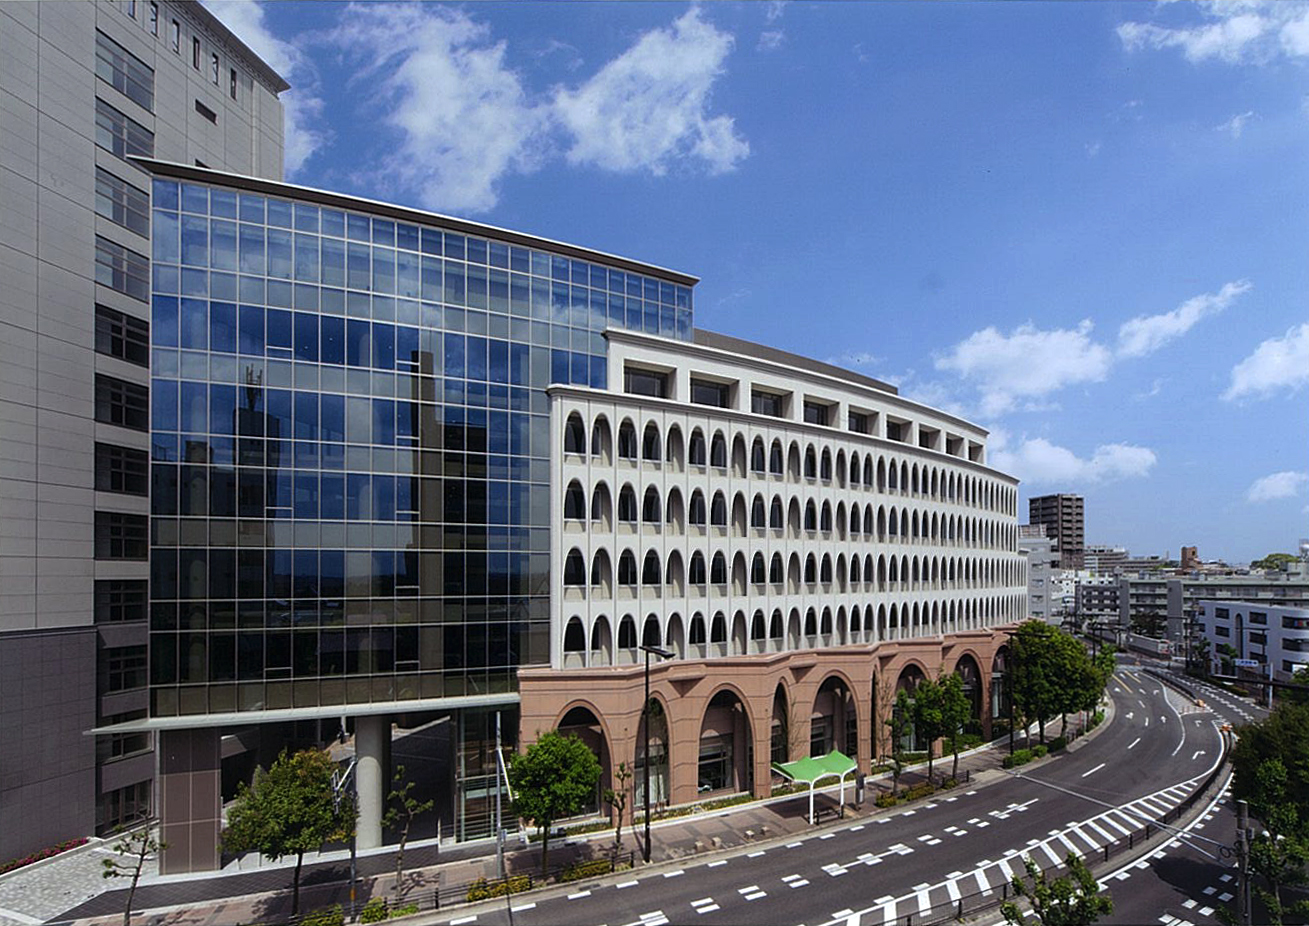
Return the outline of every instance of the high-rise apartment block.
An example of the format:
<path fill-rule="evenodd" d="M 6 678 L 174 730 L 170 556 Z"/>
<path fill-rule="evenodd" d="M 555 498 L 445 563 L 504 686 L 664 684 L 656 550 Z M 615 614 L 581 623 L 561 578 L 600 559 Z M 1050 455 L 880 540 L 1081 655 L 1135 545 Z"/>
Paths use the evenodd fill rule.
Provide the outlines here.
<path fill-rule="evenodd" d="M 557 726 L 581 734 L 599 753 L 608 785 L 620 763 L 637 768 L 644 646 L 668 653 L 651 671 L 651 691 L 662 707 L 649 761 L 660 799 L 689 804 L 709 792 L 771 792 L 769 762 L 840 747 L 867 769 L 891 748 L 885 723 L 897 691 L 944 671 L 962 675 L 979 732 L 1003 711 L 1007 626 L 1025 616 L 1026 568 L 1018 550 L 1017 481 L 986 465 L 986 431 L 868 378 L 816 361 L 694 328 L 693 275 L 474 222 L 280 182 L 282 80 L 195 3 L 107 0 L 97 4 L 0 4 L 0 189 L 6 217 L 0 233 L 0 718 L 9 734 L 0 762 L 0 859 L 152 814 L 161 817 L 165 873 L 219 867 L 222 801 L 282 748 L 354 734 L 361 849 L 380 845 L 392 725 L 431 727 L 432 795 L 453 839 L 490 835 L 497 711 L 510 744 Z"/>
<path fill-rule="evenodd" d="M 199 4 L 169 0 L 89 3 L 8 3 L 0 5 L 0 434 L 0 722 L 7 736 L 0 758 L 0 860 L 71 837 L 109 830 L 148 811 L 155 768 L 150 733 L 86 736 L 91 728 L 146 718 L 150 451 L 151 177 L 132 157 L 152 157 L 279 179 L 282 171 L 282 80 Z"/>
<path fill-rule="evenodd" d="M 1029 524 L 1045 524 L 1048 537 L 1053 538 L 1060 556 L 1059 565 L 1065 569 L 1079 569 L 1083 568 L 1085 548 L 1084 525 L 1084 501 L 1082 496 L 1070 494 L 1057 494 L 1029 498 Z"/>

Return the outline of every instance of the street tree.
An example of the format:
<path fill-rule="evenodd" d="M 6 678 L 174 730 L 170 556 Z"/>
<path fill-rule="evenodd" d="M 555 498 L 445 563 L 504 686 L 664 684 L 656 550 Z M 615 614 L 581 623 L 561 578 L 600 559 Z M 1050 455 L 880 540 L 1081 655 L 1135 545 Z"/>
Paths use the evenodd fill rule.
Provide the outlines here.
<path fill-rule="evenodd" d="M 233 853 L 256 851 L 274 861 L 290 855 L 296 856 L 293 883 L 292 916 L 298 915 L 301 876 L 304 853 L 321 849 L 324 844 L 349 838 L 355 825 L 356 811 L 352 801 L 335 799 L 333 789 L 334 763 L 325 751 L 307 750 L 291 753 L 284 750 L 269 769 L 257 768 L 252 785 L 240 784 L 236 799 L 228 814 L 228 826 L 222 834 L 223 849 Z"/>
<path fill-rule="evenodd" d="M 929 783 L 933 780 L 934 747 L 936 741 L 947 733 L 943 709 L 943 696 L 941 685 L 933 679 L 922 679 L 913 692 L 913 725 L 916 736 L 920 737 L 927 742 L 928 767 L 927 771 Z"/>
<path fill-rule="evenodd" d="M 604 799 L 611 807 L 615 817 L 614 854 L 621 850 L 622 840 L 622 828 L 629 795 L 629 783 L 633 776 L 631 769 L 624 760 L 613 773 L 619 785 L 615 788 L 607 788 L 604 793 Z"/>
<path fill-rule="evenodd" d="M 1012 633 L 1009 641 L 1014 664 L 1011 690 L 1015 705 L 1023 715 L 1024 723 L 1034 719 L 1039 723 L 1040 742 L 1045 743 L 1045 724 L 1058 712 L 1063 680 L 1060 675 L 1058 629 L 1040 620 L 1028 620 Z"/>
<path fill-rule="evenodd" d="M 964 727 L 972 718 L 972 704 L 965 690 L 962 677 L 956 672 L 945 676 L 940 683 L 942 721 L 949 739 L 953 760 L 951 778 L 958 780 L 959 737 Z"/>
<path fill-rule="evenodd" d="M 1032 914 L 1039 926 L 1089 926 L 1113 910 L 1112 898 L 1106 893 L 1102 893 L 1096 880 L 1079 856 L 1071 852 L 1066 857 L 1067 875 L 1051 879 L 1028 855 L 1022 857 L 1030 885 L 1020 875 L 1014 874 L 1011 884 L 1016 896 L 1028 898 Z M 1024 913 L 1014 901 L 1007 901 L 1001 905 L 1001 912 L 1006 922 L 1018 926 L 1025 923 Z"/>
<path fill-rule="evenodd" d="M 123 917 L 123 926 L 130 926 L 134 895 L 146 863 L 150 857 L 165 848 L 166 844 L 155 837 L 149 823 L 136 830 L 127 833 L 120 828 L 117 833 L 118 837 L 111 848 L 116 857 L 102 860 L 103 869 L 102 876 L 107 879 L 125 877 L 130 879 Z"/>
<path fill-rule="evenodd" d="M 914 707 L 914 700 L 906 689 L 899 689 L 896 694 L 890 717 L 885 722 L 888 728 L 890 739 L 890 757 L 892 765 L 893 785 L 893 794 L 898 795 L 900 778 L 903 771 L 903 742 L 912 730 Z"/>
<path fill-rule="evenodd" d="M 420 801 L 410 793 L 416 783 L 405 778 L 405 765 L 397 765 L 393 777 L 395 786 L 388 795 L 389 808 L 383 820 L 385 827 L 400 830 L 396 858 L 395 902 L 399 904 L 403 896 L 403 859 L 412 824 L 417 817 L 432 810 L 436 804 L 434 799 Z"/>
<path fill-rule="evenodd" d="M 550 731 L 543 734 L 523 752 L 512 756 L 509 768 L 510 781 L 514 791 L 514 809 L 519 816 L 532 821 L 542 833 L 542 873 L 548 872 L 548 849 L 551 825 L 557 820 L 580 813 L 593 796 L 602 773 L 600 763 L 589 747 L 575 736 Z"/>

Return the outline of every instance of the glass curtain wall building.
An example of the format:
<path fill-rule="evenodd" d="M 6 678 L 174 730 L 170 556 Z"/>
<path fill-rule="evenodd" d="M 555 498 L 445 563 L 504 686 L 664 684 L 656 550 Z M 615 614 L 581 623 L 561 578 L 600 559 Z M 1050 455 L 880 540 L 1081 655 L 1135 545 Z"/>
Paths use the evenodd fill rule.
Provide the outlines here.
<path fill-rule="evenodd" d="M 379 712 L 440 710 L 443 705 L 493 703 L 515 690 L 517 666 L 549 663 L 550 437 L 547 385 L 607 385 L 604 328 L 613 326 L 690 339 L 693 277 L 469 223 L 324 193 L 170 164 L 143 162 L 155 173 L 152 194 L 150 713 L 154 724 L 203 726 L 219 715 L 329 717 L 375 705 Z"/>

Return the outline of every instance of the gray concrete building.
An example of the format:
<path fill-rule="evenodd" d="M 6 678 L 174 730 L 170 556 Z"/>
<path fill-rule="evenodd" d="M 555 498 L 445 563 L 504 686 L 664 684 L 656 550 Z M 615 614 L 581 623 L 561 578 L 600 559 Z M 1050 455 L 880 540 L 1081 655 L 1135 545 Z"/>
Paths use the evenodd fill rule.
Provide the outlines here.
<path fill-rule="evenodd" d="M 138 155 L 281 179 L 283 80 L 199 4 L 169 0 L 106 0 L 93 3 L 7 3 L 0 5 L 0 405 L 0 716 L 6 739 L 0 758 L 0 861 L 150 814 L 154 765 L 151 733 L 87 736 L 93 728 L 147 716 L 147 599 L 149 527 L 150 176 L 129 159 Z"/>
<path fill-rule="evenodd" d="M 1059 566 L 1064 569 L 1083 569 L 1085 551 L 1084 500 L 1082 496 L 1071 494 L 1054 494 L 1029 498 L 1029 524 L 1045 524 L 1048 537 L 1052 537 L 1060 553 Z"/>
<path fill-rule="evenodd" d="M 1059 556 L 1052 538 L 1046 535 L 1046 525 L 1040 524 L 1019 525 L 1018 545 L 1019 551 L 1027 555 L 1028 603 L 1028 616 L 1034 619 L 1056 623 L 1063 617 L 1053 590 L 1053 577 L 1058 568 Z"/>

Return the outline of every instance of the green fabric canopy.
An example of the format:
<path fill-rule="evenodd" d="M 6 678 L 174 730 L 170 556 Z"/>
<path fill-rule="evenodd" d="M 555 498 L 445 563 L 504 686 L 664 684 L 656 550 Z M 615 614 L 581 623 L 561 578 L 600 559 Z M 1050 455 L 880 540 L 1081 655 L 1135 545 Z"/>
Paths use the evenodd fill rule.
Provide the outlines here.
<path fill-rule="evenodd" d="M 817 782 L 823 778 L 838 777 L 841 783 L 840 807 L 844 808 L 845 779 L 847 775 L 857 770 L 857 762 L 836 749 L 823 756 L 815 757 L 807 757 L 786 763 L 773 763 L 772 768 L 790 780 L 809 784 L 809 815 L 811 824 L 815 822 L 814 807 L 814 793 Z"/>

